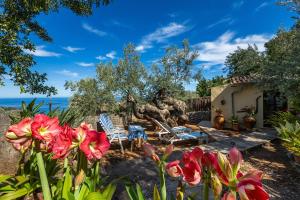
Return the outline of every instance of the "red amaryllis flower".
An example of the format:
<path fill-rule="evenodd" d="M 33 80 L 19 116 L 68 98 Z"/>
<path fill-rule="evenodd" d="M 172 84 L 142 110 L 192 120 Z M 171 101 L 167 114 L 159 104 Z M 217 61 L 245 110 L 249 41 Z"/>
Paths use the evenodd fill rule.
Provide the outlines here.
<path fill-rule="evenodd" d="M 187 164 L 188 163 L 192 161 L 194 161 L 198 163 L 199 165 L 201 162 L 201 160 L 204 153 L 203 154 L 203 150 L 197 147 L 195 148 L 190 152 L 185 152 L 183 155 L 182 159 L 183 163 Z"/>
<path fill-rule="evenodd" d="M 240 168 L 240 166 L 243 160 L 241 152 L 235 147 L 233 148 L 231 148 L 228 155 L 229 157 L 230 165 L 231 163 L 234 172 L 232 173 L 236 174 Z"/>
<path fill-rule="evenodd" d="M 188 184 L 193 186 L 198 184 L 200 182 L 201 178 L 201 169 L 198 163 L 194 161 L 189 161 L 191 162 L 186 163 L 182 169 L 183 173 L 183 180 L 188 183 Z"/>
<path fill-rule="evenodd" d="M 106 153 L 110 146 L 110 144 L 106 136 L 105 132 L 98 132 L 93 130 L 88 132 L 84 140 L 80 145 L 80 149 L 84 152 L 88 160 L 95 159 L 99 159 Z"/>
<path fill-rule="evenodd" d="M 59 124 L 59 121 L 57 117 L 53 118 L 50 118 L 49 116 L 42 114 L 38 114 L 36 115 L 35 115 L 33 123 L 31 124 L 32 134 L 34 138 L 43 142 L 47 144 L 51 143 L 54 137 L 62 131 L 62 129 Z"/>
<path fill-rule="evenodd" d="M 250 171 L 246 174 L 238 178 L 237 190 L 241 200 L 268 200 L 269 198 L 269 196 L 267 192 L 263 189 L 261 181 L 262 177 L 262 172 L 258 170 L 253 170 L 251 171 Z"/>
<path fill-rule="evenodd" d="M 171 162 L 166 165 L 166 170 L 168 174 L 172 177 L 177 177 L 181 176 L 183 172 L 181 167 L 179 165 L 180 161 L 178 160 L 174 160 L 176 161 Z"/>
<path fill-rule="evenodd" d="M 63 130 L 60 134 L 56 135 L 53 141 L 51 149 L 51 152 L 54 154 L 53 159 L 64 158 L 69 154 L 72 143 L 72 134 L 74 130 L 70 127 L 67 125 L 66 124 L 63 128 Z"/>
<path fill-rule="evenodd" d="M 32 141 L 31 137 L 32 133 L 31 130 L 31 126 L 32 122 L 33 122 L 31 118 L 26 118 L 22 120 L 17 124 L 15 124 L 9 127 L 7 133 L 6 131 L 5 136 L 8 142 L 12 143 L 12 144 L 17 150 L 24 151 L 28 149 L 31 145 Z"/>
<path fill-rule="evenodd" d="M 156 153 L 155 154 L 155 150 L 154 148 L 151 144 L 147 143 L 145 143 L 144 145 L 143 143 L 143 147 L 144 153 L 145 155 L 153 159 L 153 160 L 158 162 L 159 160 L 160 162 L 160 159 Z"/>
<path fill-rule="evenodd" d="M 81 142 L 85 140 L 85 136 L 86 137 L 88 132 L 95 129 L 92 128 L 92 125 L 84 122 L 82 123 L 81 123 L 79 127 L 75 129 L 75 131 L 73 133 L 73 138 L 75 138 L 77 142 L 81 143 Z"/>
<path fill-rule="evenodd" d="M 230 192 L 226 192 L 222 198 L 222 200 L 236 200 L 236 193 L 232 191 L 228 191 Z"/>

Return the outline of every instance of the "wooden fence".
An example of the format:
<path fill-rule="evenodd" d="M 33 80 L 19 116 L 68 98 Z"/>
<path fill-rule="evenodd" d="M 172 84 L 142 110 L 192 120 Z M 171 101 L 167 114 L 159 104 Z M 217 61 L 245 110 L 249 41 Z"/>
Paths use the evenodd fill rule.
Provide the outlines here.
<path fill-rule="evenodd" d="M 211 97 L 209 96 L 205 97 L 202 97 L 190 99 L 189 98 L 186 102 L 187 106 L 187 110 L 190 112 L 203 111 L 210 111 L 211 109 Z"/>

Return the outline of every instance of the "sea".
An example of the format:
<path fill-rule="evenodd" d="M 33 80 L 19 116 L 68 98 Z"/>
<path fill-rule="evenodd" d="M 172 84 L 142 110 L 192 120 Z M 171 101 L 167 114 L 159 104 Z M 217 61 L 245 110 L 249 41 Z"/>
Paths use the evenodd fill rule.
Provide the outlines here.
<path fill-rule="evenodd" d="M 47 97 L 43 98 L 36 98 L 36 104 L 38 104 L 42 102 L 43 104 L 40 109 L 40 111 L 45 113 L 49 112 L 49 105 L 51 102 L 52 106 L 52 110 L 56 108 L 58 108 L 61 110 L 68 108 L 69 102 L 69 98 L 67 97 L 53 97 L 45 98 Z M 15 108 L 20 109 L 23 101 L 27 104 L 28 104 L 35 98 L 0 98 L 0 107 L 13 108 Z"/>

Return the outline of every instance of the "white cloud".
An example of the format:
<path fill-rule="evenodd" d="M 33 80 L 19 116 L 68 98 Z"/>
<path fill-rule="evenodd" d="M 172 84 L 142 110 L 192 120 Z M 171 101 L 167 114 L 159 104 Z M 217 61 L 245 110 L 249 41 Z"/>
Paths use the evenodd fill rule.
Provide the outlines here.
<path fill-rule="evenodd" d="M 60 71 L 56 71 L 56 73 L 64 76 L 73 77 L 74 78 L 79 76 L 80 75 L 76 72 L 74 72 L 67 70 L 62 70 Z"/>
<path fill-rule="evenodd" d="M 95 65 L 94 63 L 78 62 L 76 64 L 83 67 L 91 67 Z"/>
<path fill-rule="evenodd" d="M 82 29 L 83 28 L 86 30 L 99 36 L 103 36 L 107 35 L 107 33 L 98 29 L 95 28 L 86 23 L 83 23 L 82 25 Z"/>
<path fill-rule="evenodd" d="M 143 37 L 141 42 L 136 48 L 137 51 L 139 51 L 143 52 L 147 49 L 149 49 L 153 47 L 153 43 L 159 43 L 166 42 L 168 38 L 170 38 L 181 34 L 189 30 L 189 26 L 188 28 L 185 24 L 180 24 L 173 22 L 171 23 L 170 23 L 166 26 L 158 28 L 153 32 Z"/>
<path fill-rule="evenodd" d="M 85 48 L 81 48 L 77 47 L 65 46 L 67 47 L 61 47 L 67 51 L 71 52 L 72 53 L 76 52 L 77 51 L 85 50 Z"/>
<path fill-rule="evenodd" d="M 24 52 L 30 54 L 31 54 L 38 57 L 58 57 L 62 55 L 58 53 L 45 50 L 45 46 L 41 45 L 40 46 L 36 46 L 36 49 L 33 51 L 27 50 L 29 49 L 24 49 Z"/>
<path fill-rule="evenodd" d="M 112 51 L 108 53 L 106 55 L 107 58 L 115 59 L 116 57 L 116 52 L 114 51 Z"/>
<path fill-rule="evenodd" d="M 242 7 L 245 2 L 242 0 L 234 2 L 232 6 L 233 6 L 233 8 L 237 9 L 241 7 Z"/>
<path fill-rule="evenodd" d="M 268 2 L 264 2 L 260 4 L 255 10 L 255 12 L 257 12 L 261 10 L 263 8 L 269 5 L 269 3 Z"/>
<path fill-rule="evenodd" d="M 99 56 L 96 57 L 96 59 L 100 60 L 104 60 L 108 59 L 104 56 L 99 55 Z"/>
<path fill-rule="evenodd" d="M 220 24 L 226 23 L 231 24 L 234 22 L 234 21 L 235 20 L 230 17 L 225 17 L 223 18 L 208 26 L 207 25 L 207 29 L 210 29 Z"/>
<path fill-rule="evenodd" d="M 273 35 L 263 34 L 258 34 L 248 35 L 244 37 L 234 38 L 235 33 L 233 32 L 228 31 L 223 34 L 213 41 L 209 41 L 201 42 L 197 44 L 193 45 L 193 47 L 197 48 L 199 51 L 199 55 L 197 59 L 199 61 L 201 61 L 203 66 L 209 67 L 215 65 L 223 65 L 228 54 L 231 53 L 237 49 L 238 47 L 243 48 L 247 48 L 249 44 L 251 45 L 255 44 L 258 48 L 258 50 L 263 51 L 264 49 L 264 44 L 273 37 L 271 36 Z"/>

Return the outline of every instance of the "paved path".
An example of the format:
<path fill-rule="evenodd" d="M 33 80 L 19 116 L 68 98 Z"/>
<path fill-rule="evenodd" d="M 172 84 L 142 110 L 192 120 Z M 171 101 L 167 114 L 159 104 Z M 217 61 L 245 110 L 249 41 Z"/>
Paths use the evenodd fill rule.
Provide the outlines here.
<path fill-rule="evenodd" d="M 235 146 L 242 152 L 243 152 L 261 145 L 269 142 L 277 138 L 277 134 L 275 130 L 271 129 L 264 129 L 264 130 L 257 132 L 259 131 L 253 131 L 255 132 L 241 134 L 237 136 L 233 137 L 224 137 L 223 139 L 219 139 L 215 142 L 214 142 L 201 146 L 202 147 L 206 150 L 219 151 L 223 153 L 228 153 L 229 149 Z M 216 135 L 216 131 L 214 134 Z"/>

